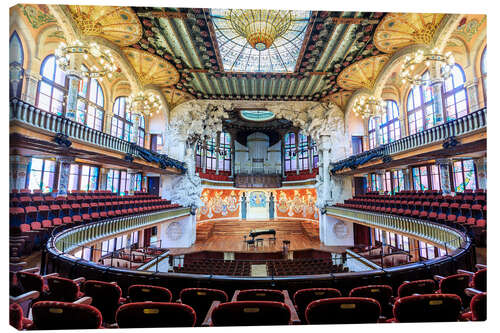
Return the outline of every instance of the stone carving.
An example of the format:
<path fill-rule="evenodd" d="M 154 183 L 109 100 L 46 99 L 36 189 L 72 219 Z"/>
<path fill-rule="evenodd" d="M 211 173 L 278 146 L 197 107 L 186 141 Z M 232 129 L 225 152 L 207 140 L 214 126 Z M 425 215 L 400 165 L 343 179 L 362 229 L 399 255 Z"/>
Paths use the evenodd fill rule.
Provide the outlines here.
<path fill-rule="evenodd" d="M 168 239 L 173 241 L 178 240 L 182 237 L 183 233 L 183 228 L 180 222 L 175 221 L 173 222 L 172 222 L 168 225 L 166 233 Z"/>

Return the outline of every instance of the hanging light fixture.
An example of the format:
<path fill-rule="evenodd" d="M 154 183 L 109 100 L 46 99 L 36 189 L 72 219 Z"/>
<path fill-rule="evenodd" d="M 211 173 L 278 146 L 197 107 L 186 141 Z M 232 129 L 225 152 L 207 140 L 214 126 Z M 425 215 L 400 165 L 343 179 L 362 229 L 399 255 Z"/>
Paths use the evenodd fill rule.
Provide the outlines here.
<path fill-rule="evenodd" d="M 141 113 L 150 116 L 154 113 L 159 114 L 163 109 L 162 103 L 160 98 L 158 95 L 151 92 L 147 92 L 139 91 L 139 92 L 131 95 L 127 98 L 127 102 L 130 112 Z"/>
<path fill-rule="evenodd" d="M 454 57 L 450 51 L 443 55 L 439 53 L 438 49 L 434 48 L 431 52 L 426 53 L 421 49 L 410 55 L 406 55 L 400 74 L 403 84 L 407 82 L 413 85 L 428 85 L 440 82 L 442 82 L 448 78 L 455 63 Z M 436 71 L 435 75 L 431 75 L 427 78 L 419 74 L 414 74 L 415 68 L 423 62 L 428 69 L 432 66 L 437 66 L 438 71 Z"/>
<path fill-rule="evenodd" d="M 381 99 L 382 98 L 377 98 L 373 96 L 365 97 L 367 96 L 359 96 L 356 100 L 353 106 L 353 110 L 356 115 L 362 117 L 363 119 L 368 118 L 382 114 L 386 106 L 386 102 Z"/>
<path fill-rule="evenodd" d="M 114 59 L 108 49 L 103 50 L 95 43 L 86 44 L 78 40 L 74 44 L 69 46 L 62 42 L 55 51 L 56 61 L 61 70 L 68 72 L 76 72 L 77 75 L 84 77 L 97 78 L 99 79 L 105 76 L 111 78 L 113 72 L 116 72 L 118 68 L 115 63 Z M 92 58 L 94 64 L 92 64 L 88 70 L 84 70 L 81 66 L 85 60 Z"/>
<path fill-rule="evenodd" d="M 253 48 L 259 51 L 263 51 L 269 48 L 277 38 L 286 34 L 291 27 L 294 16 L 293 11 L 273 10 L 230 10 L 228 17 L 232 27 L 240 36 L 244 37 Z"/>

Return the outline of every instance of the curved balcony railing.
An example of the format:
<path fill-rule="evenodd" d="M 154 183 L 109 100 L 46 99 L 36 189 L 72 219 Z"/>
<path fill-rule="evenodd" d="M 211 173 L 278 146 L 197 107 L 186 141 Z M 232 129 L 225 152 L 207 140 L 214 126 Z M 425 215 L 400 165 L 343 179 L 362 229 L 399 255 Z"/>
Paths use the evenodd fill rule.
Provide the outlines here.
<path fill-rule="evenodd" d="M 354 168 L 365 163 L 374 158 L 380 158 L 419 148 L 419 147 L 445 141 L 450 138 L 458 137 L 466 134 L 480 130 L 487 127 L 487 108 L 484 108 L 457 119 L 444 123 L 423 131 L 400 139 L 395 141 L 336 162 L 330 164 L 330 170 L 334 173 L 345 168 Z"/>
<path fill-rule="evenodd" d="M 173 159 L 165 155 L 156 153 L 132 143 L 103 132 L 91 128 L 75 121 L 39 109 L 16 98 L 10 99 L 10 121 L 17 121 L 35 128 L 58 135 L 66 136 L 69 140 L 73 139 L 107 149 L 114 150 L 127 155 L 141 158 L 149 162 L 158 162 L 162 168 L 166 166 L 176 168 L 184 172 L 185 168 L 182 162 Z"/>
<path fill-rule="evenodd" d="M 454 251 L 465 245 L 468 240 L 465 234 L 453 228 L 429 221 L 416 219 L 408 217 L 363 211 L 338 207 L 326 207 L 327 214 L 342 218 L 346 218 L 371 227 L 384 229 L 396 233 L 402 233 L 413 236 L 416 238 L 423 239 L 427 242 L 443 248 L 449 251 Z"/>

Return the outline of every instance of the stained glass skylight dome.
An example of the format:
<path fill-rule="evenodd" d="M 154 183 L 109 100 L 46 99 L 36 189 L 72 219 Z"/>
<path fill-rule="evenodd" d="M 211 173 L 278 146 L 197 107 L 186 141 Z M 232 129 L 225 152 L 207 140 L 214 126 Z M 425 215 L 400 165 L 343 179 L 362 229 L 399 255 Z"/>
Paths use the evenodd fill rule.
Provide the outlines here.
<path fill-rule="evenodd" d="M 298 59 L 311 13 L 310 11 L 248 10 L 212 9 L 211 14 L 217 41 L 224 69 L 229 72 L 293 72 Z"/>

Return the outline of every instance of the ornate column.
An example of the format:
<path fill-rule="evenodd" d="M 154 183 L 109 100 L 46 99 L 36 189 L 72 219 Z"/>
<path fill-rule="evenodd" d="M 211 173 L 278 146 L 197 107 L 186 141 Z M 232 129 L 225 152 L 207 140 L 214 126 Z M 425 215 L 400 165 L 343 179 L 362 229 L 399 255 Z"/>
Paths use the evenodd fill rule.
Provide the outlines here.
<path fill-rule="evenodd" d="M 286 175 L 285 170 L 285 148 L 284 135 L 283 133 L 279 133 L 281 134 L 281 170 L 282 176 L 284 179 Z"/>
<path fill-rule="evenodd" d="M 74 160 L 74 158 L 68 157 L 60 157 L 56 160 L 59 162 L 59 168 L 58 189 L 58 195 L 67 195 L 68 193 L 68 185 L 69 181 L 70 169 L 71 164 Z"/>
<path fill-rule="evenodd" d="M 205 173 L 206 173 L 206 161 L 207 151 L 207 147 L 205 142 L 202 142 L 201 145 L 201 158 L 202 172 Z"/>
<path fill-rule="evenodd" d="M 23 70 L 22 65 L 16 62 L 14 62 L 9 64 L 9 93 L 10 97 L 13 97 L 20 98 L 22 88 L 23 78 Z"/>
<path fill-rule="evenodd" d="M 409 168 L 405 168 L 401 170 L 403 171 L 404 184 L 404 190 L 410 190 L 412 187 L 410 176 L 410 170 Z"/>
<path fill-rule="evenodd" d="M 477 186 L 478 189 L 482 189 L 487 190 L 487 158 L 485 157 L 480 157 L 482 158 L 478 158 L 474 159 L 474 163 L 476 167 L 478 183 Z"/>
<path fill-rule="evenodd" d="M 312 140 L 310 136 L 308 136 L 308 146 L 307 144 L 308 150 L 308 161 L 309 171 L 310 175 L 312 173 L 313 165 L 313 159 Z"/>
<path fill-rule="evenodd" d="M 231 137 L 231 177 L 234 177 L 235 173 L 234 171 L 235 155 L 235 146 L 234 133 L 230 133 Z"/>
<path fill-rule="evenodd" d="M 468 104 L 470 112 L 474 112 L 480 108 L 479 100 L 478 81 L 476 78 L 473 79 L 465 83 L 465 87 L 467 91 Z"/>
<path fill-rule="evenodd" d="M 66 108 L 65 117 L 72 120 L 77 121 L 76 117 L 78 97 L 78 89 L 81 78 L 74 73 L 67 74 L 68 86 L 68 91 L 66 104 Z"/>
<path fill-rule="evenodd" d="M 296 154 L 295 159 L 296 157 L 296 173 L 298 176 L 300 172 L 299 167 L 299 135 L 299 131 L 296 131 L 295 134 L 295 138 Z"/>
<path fill-rule="evenodd" d="M 129 179 L 129 187 L 128 194 L 134 194 L 134 190 L 137 173 L 137 171 L 132 169 L 127 169 L 127 175 Z"/>
<path fill-rule="evenodd" d="M 385 170 L 378 170 L 376 173 L 377 185 L 378 183 L 379 189 L 379 193 L 383 194 L 384 192 L 384 187 L 383 183 L 384 179 L 383 177 Z"/>
<path fill-rule="evenodd" d="M 219 167 L 220 149 L 220 134 L 219 131 L 216 135 L 216 145 L 215 149 L 216 155 L 216 173 L 218 176 L 219 172 Z"/>
<path fill-rule="evenodd" d="M 30 157 L 23 156 L 19 155 L 10 155 L 9 160 L 10 158 L 10 169 L 9 167 L 10 175 L 10 191 L 13 189 L 19 190 L 25 188 L 26 184 L 26 180 L 29 162 L 30 162 Z"/>
<path fill-rule="evenodd" d="M 450 170 L 451 160 L 449 159 L 436 159 L 436 164 L 438 165 L 440 174 L 441 184 L 441 188 L 444 196 L 445 195 L 450 195 L 452 191 L 450 177 Z"/>
<path fill-rule="evenodd" d="M 38 87 L 38 83 L 41 79 L 41 75 L 32 71 L 25 71 L 24 73 L 25 87 L 24 91 L 21 95 L 21 99 L 25 100 L 26 102 L 30 104 L 35 105 L 36 100 L 36 96 Z"/>
<path fill-rule="evenodd" d="M 442 86 L 443 82 L 437 82 L 431 85 L 433 96 L 434 120 L 434 125 L 440 124 L 446 121 L 445 118 L 443 107 Z M 437 63 L 429 68 L 429 73 L 431 80 L 435 79 L 440 77 L 440 68 Z"/>
<path fill-rule="evenodd" d="M 109 170 L 108 168 L 100 168 L 99 185 L 99 190 L 106 190 L 107 188 L 107 178 Z"/>
<path fill-rule="evenodd" d="M 133 128 L 132 139 L 132 143 L 138 144 L 139 130 L 139 121 L 140 121 L 138 113 L 134 113 L 132 114 Z"/>

